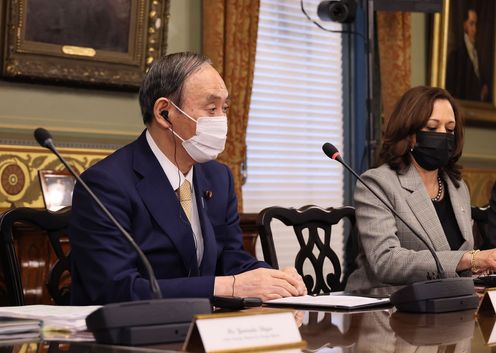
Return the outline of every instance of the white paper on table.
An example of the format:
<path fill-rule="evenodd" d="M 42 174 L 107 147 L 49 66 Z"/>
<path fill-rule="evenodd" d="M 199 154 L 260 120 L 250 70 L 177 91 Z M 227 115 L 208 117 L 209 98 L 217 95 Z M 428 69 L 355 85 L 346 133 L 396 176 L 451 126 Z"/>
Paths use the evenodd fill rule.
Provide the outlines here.
<path fill-rule="evenodd" d="M 308 295 L 302 296 L 281 298 L 267 301 L 264 304 L 269 304 L 293 306 L 307 306 L 341 309 L 355 309 L 378 306 L 384 305 L 390 303 L 389 298 L 375 298 L 359 296 L 341 295 L 334 295 L 322 295 L 314 296 Z"/>

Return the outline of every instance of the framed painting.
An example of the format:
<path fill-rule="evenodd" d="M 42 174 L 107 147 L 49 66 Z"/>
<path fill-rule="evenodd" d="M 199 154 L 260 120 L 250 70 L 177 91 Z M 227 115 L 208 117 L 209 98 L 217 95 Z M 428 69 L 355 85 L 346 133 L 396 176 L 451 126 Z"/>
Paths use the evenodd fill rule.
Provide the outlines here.
<path fill-rule="evenodd" d="M 166 52 L 169 0 L 6 0 L 1 11 L 3 20 L 2 27 L 5 40 L 3 44 L 2 73 L 5 78 L 56 83 L 135 89 L 139 86 L 146 70 L 155 58 Z"/>
<path fill-rule="evenodd" d="M 53 211 L 57 211 L 61 209 L 72 205 L 72 196 L 74 187 L 76 180 L 72 175 L 66 172 L 58 172 L 51 170 L 39 170 L 39 176 L 43 199 L 46 209 Z"/>
<path fill-rule="evenodd" d="M 434 15 L 431 60 L 431 85 L 446 88 L 459 102 L 464 111 L 467 122 L 475 124 L 487 124 L 496 125 L 496 56 L 495 52 L 496 48 L 496 2 L 492 0 L 444 0 L 444 8 L 442 13 Z"/>

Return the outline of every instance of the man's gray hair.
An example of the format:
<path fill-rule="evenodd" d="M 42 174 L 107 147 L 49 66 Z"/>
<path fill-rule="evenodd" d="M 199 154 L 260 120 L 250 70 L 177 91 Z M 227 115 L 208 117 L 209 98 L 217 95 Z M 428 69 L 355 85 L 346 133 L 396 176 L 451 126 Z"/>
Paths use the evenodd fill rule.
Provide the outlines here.
<path fill-rule="evenodd" d="M 154 62 L 145 76 L 139 92 L 139 100 L 144 124 L 151 123 L 153 116 L 153 110 L 156 100 L 162 97 L 165 97 L 171 100 L 179 107 L 181 107 L 183 85 L 187 78 L 201 67 L 204 63 L 211 64 L 210 59 L 202 55 L 190 52 L 181 52 L 160 57 Z"/>

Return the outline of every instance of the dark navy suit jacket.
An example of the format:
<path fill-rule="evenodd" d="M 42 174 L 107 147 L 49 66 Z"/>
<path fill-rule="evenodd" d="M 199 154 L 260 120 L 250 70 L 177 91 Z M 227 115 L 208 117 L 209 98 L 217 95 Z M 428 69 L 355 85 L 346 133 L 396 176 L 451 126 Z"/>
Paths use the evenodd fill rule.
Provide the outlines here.
<path fill-rule="evenodd" d="M 468 50 L 463 42 L 462 45 L 452 51 L 448 57 L 446 72 L 446 88 L 454 97 L 459 99 L 479 101 L 481 100 L 481 94 L 483 85 L 487 83 L 484 77 L 484 71 L 480 61 L 479 62 L 480 80 L 476 75 L 474 67 L 468 53 Z M 489 93 L 488 98 L 489 100 L 491 96 Z"/>
<path fill-rule="evenodd" d="M 151 150 L 143 133 L 137 140 L 112 154 L 87 170 L 82 177 L 115 217 L 132 236 L 149 260 L 154 270 L 164 297 L 209 297 L 213 295 L 214 279 L 215 275 L 230 275 L 261 267 L 269 267 L 266 263 L 257 261 L 243 249 L 241 232 L 232 175 L 226 166 L 215 161 L 194 165 L 194 186 L 204 242 L 204 252 L 201 264 L 197 263 L 196 252 L 191 227 L 174 191 L 158 161 Z M 69 233 L 71 245 L 72 282 L 71 295 L 73 305 L 99 304 L 146 299 L 151 298 L 148 277 L 136 253 L 117 229 L 108 219 L 80 185 L 76 185 L 73 196 L 72 218 Z M 206 190 L 213 194 L 209 200 L 205 198 Z"/>

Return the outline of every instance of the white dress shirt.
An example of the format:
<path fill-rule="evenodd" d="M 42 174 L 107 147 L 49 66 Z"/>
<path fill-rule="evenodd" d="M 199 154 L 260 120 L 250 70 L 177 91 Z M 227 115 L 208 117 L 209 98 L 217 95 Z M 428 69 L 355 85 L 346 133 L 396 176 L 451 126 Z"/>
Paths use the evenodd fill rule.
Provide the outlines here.
<path fill-rule="evenodd" d="M 472 42 L 470 40 L 467 34 L 465 32 L 464 36 L 464 40 L 467 50 L 470 59 L 473 65 L 476 76 L 480 79 L 479 69 L 479 65 L 477 51 L 474 46 Z"/>
<path fill-rule="evenodd" d="M 189 172 L 185 175 L 178 169 L 176 165 L 167 158 L 163 152 L 159 149 L 148 130 L 146 132 L 146 139 L 151 149 L 161 166 L 173 189 L 177 190 L 185 179 L 190 182 L 192 190 L 192 200 L 191 221 L 191 225 L 194 237 L 198 264 L 200 265 L 203 256 L 204 248 L 203 238 L 196 199 L 193 178 L 193 172 L 194 168 L 191 168 Z M 186 216 L 184 222 L 188 222 Z"/>

